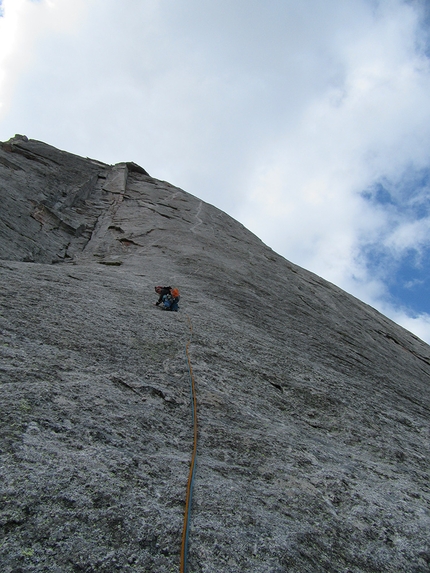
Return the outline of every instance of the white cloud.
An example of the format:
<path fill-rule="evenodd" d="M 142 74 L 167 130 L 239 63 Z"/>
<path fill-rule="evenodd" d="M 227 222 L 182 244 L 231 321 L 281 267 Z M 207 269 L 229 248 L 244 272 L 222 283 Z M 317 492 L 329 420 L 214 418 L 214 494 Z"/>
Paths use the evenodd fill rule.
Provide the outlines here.
<path fill-rule="evenodd" d="M 83 13 L 85 4 L 84 0 L 78 0 L 61 2 L 57 0 L 46 0 L 37 3 L 29 0 L 3 0 L 2 5 L 4 17 L 0 19 L 0 119 L 8 110 L 18 82 L 21 76 L 33 65 L 37 62 L 37 50 L 45 35 L 52 33 L 58 34 L 71 33 Z"/>
<path fill-rule="evenodd" d="M 424 281 L 422 280 L 416 279 L 414 280 L 408 281 L 404 284 L 405 288 L 409 289 L 413 289 L 414 287 L 423 285 L 424 283 Z"/>
<path fill-rule="evenodd" d="M 426 218 L 410 222 L 403 222 L 389 234 L 384 243 L 392 251 L 394 256 L 398 256 L 411 249 L 415 249 L 418 253 L 424 247 L 430 245 L 430 218 Z"/>

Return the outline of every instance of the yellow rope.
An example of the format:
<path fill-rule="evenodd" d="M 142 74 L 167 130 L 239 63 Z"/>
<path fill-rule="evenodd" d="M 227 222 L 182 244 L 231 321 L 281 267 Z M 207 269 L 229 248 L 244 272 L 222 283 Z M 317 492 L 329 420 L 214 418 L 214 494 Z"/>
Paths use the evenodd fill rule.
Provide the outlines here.
<path fill-rule="evenodd" d="M 197 404 L 195 388 L 195 383 L 189 353 L 189 345 L 191 341 L 192 333 L 192 324 L 189 316 L 187 314 L 190 328 L 190 338 L 187 343 L 185 349 L 189 369 L 192 401 L 192 406 L 194 433 L 194 437 L 193 450 L 191 460 L 187 487 L 183 526 L 180 561 L 180 573 L 186 573 L 187 565 L 188 534 L 189 530 L 189 520 L 191 509 L 192 493 L 194 477 L 194 472 L 196 463 L 197 443 Z"/>

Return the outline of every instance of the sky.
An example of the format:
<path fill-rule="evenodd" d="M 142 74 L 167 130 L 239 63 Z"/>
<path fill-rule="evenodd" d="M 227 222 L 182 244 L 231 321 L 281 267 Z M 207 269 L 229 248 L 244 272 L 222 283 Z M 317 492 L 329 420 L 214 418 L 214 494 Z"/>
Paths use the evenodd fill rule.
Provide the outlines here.
<path fill-rule="evenodd" d="M 430 0 L 200 0 L 0 0 L 0 141 L 5 141 L 18 132 L 76 154 L 111 163 L 134 160 L 154 176 L 184 189 L 235 217 L 277 252 L 293 262 L 321 276 L 374 307 L 430 344 Z"/>

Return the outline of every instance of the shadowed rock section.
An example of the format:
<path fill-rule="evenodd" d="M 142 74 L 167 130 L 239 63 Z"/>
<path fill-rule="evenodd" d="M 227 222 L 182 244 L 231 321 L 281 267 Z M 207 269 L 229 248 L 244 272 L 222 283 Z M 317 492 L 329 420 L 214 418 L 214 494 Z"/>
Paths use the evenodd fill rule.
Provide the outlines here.
<path fill-rule="evenodd" d="M 18 135 L 0 148 L 0 393 L 0 455 L 1 525 L 0 560 L 3 572 L 166 572 L 178 570 L 186 485 L 192 446 L 192 432 L 188 374 L 184 348 L 189 336 L 188 315 L 193 327 L 190 355 L 197 386 L 199 426 L 198 460 L 190 536 L 189 572 L 318 573 L 404 572 L 423 573 L 430 571 L 428 474 L 430 347 L 346 292 L 281 258 L 231 217 L 168 183 L 154 179 L 133 162 L 112 166 L 70 154 Z M 180 313 L 164 313 L 155 307 L 154 284 L 177 284 L 182 294 Z"/>

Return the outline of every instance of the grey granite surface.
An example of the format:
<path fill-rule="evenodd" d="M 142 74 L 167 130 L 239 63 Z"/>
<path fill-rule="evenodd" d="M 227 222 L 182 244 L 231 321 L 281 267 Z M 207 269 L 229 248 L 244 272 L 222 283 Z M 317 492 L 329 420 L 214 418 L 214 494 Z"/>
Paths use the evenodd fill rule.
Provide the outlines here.
<path fill-rule="evenodd" d="M 185 495 L 192 444 L 189 374 L 184 348 L 188 340 L 197 390 L 199 430 L 198 457 L 190 531 L 189 573 L 327 573 L 426 573 L 430 571 L 429 412 L 430 347 L 370 307 L 331 284 L 280 257 L 230 216 L 168 183 L 153 178 L 133 162 L 111 166 L 60 151 L 43 143 L 17 136 L 0 147 L 0 560 L 3 572 L 178 572 Z M 156 284 L 176 285 L 181 291 L 180 312 L 168 313 L 154 306 Z"/>

